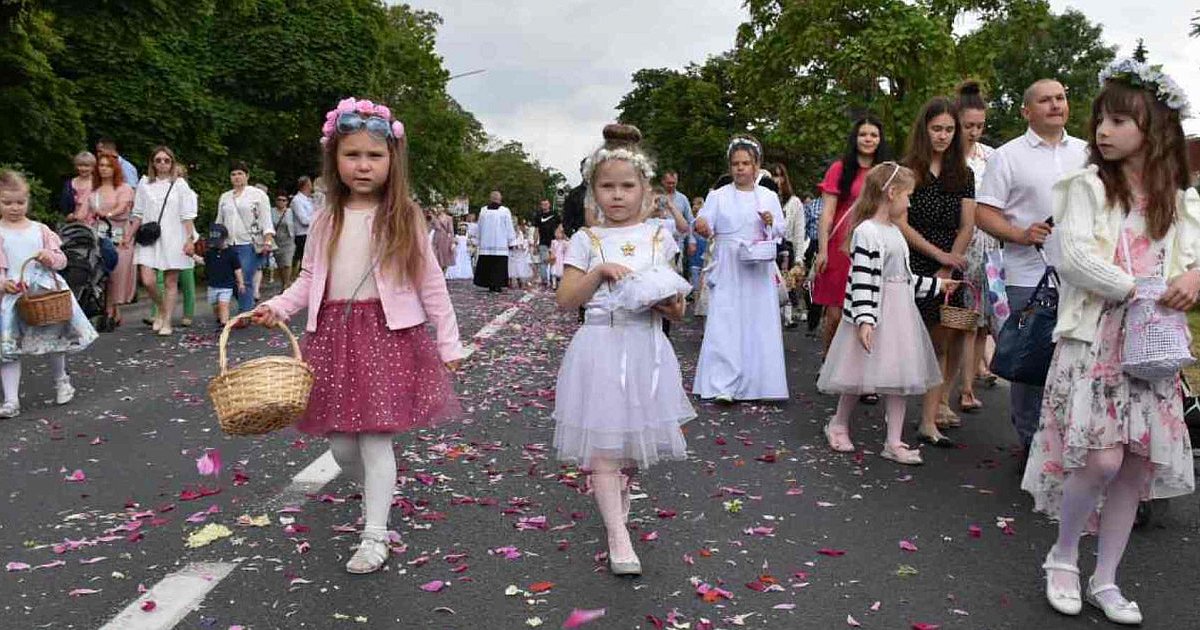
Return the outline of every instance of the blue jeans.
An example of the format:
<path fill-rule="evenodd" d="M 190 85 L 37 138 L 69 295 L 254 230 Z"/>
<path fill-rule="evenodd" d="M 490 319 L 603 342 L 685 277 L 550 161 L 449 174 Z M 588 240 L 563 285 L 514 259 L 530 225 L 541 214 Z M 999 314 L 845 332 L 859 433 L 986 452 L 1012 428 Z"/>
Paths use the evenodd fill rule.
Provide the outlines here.
<path fill-rule="evenodd" d="M 231 248 L 237 256 L 246 287 L 238 296 L 238 302 L 239 312 L 247 312 L 253 309 L 255 305 L 253 286 L 253 279 L 256 272 L 260 267 L 264 257 L 256 252 L 253 245 L 246 244 L 244 245 L 232 245 Z"/>
<path fill-rule="evenodd" d="M 1010 391 L 1010 410 L 1011 420 L 1016 430 L 1023 447 L 1029 448 L 1033 438 L 1040 425 L 1040 414 L 1044 388 L 1025 384 L 1012 383 Z M 1009 306 L 1014 312 L 1024 306 L 1034 293 L 1036 287 L 1027 287 L 1007 286 L 1006 290 Z"/>

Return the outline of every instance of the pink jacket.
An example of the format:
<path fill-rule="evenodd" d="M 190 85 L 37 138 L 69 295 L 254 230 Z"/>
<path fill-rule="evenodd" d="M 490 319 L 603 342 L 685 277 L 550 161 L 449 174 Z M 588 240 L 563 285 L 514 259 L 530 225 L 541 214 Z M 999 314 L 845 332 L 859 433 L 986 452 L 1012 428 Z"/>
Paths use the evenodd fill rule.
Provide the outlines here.
<path fill-rule="evenodd" d="M 43 241 L 43 252 L 49 254 L 51 259 L 51 268 L 57 271 L 66 267 L 67 259 L 61 248 L 61 238 L 44 224 L 34 221 L 41 228 Z M 0 274 L 6 273 L 10 266 L 10 262 L 3 248 L 3 237 L 0 235 Z M 25 261 L 11 261 L 11 265 L 19 268 Z"/>
<path fill-rule="evenodd" d="M 374 275 L 388 328 L 394 330 L 408 328 L 432 320 L 436 328 L 439 355 L 444 362 L 463 358 L 466 354 L 460 342 L 456 317 L 449 298 L 448 290 L 429 239 L 421 238 L 421 243 L 425 260 L 424 275 L 415 286 L 408 279 L 399 285 L 390 274 L 383 273 L 376 267 Z M 333 224 L 331 214 L 320 210 L 312 220 L 299 276 L 295 282 L 282 294 L 264 303 L 281 318 L 287 319 L 303 308 L 307 308 L 306 332 L 316 332 L 319 309 L 324 298 L 329 270 L 328 254 Z"/>

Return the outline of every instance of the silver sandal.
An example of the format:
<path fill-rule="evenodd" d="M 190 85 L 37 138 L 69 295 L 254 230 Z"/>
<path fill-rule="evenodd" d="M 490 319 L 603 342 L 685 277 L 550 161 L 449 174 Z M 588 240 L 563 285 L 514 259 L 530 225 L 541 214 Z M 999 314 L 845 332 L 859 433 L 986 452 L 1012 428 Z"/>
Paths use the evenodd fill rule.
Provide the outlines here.
<path fill-rule="evenodd" d="M 355 553 L 347 563 L 345 568 L 348 573 L 355 574 L 367 574 L 376 572 L 383 566 L 390 554 L 390 550 L 385 539 L 363 536 Z"/>

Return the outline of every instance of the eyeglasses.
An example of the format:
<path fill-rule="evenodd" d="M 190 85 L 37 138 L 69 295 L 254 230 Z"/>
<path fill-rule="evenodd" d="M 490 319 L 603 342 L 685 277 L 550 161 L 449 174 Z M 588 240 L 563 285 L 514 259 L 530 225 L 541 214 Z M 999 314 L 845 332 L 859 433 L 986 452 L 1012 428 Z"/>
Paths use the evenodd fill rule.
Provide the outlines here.
<path fill-rule="evenodd" d="M 390 123 L 382 117 L 376 116 L 369 116 L 365 117 L 355 112 L 346 112 L 339 115 L 336 120 L 336 127 L 339 134 L 349 134 L 364 129 L 371 135 L 381 139 L 394 138 Z"/>
<path fill-rule="evenodd" d="M 153 161 L 155 163 L 171 163 L 174 161 L 168 157 L 155 157 Z"/>

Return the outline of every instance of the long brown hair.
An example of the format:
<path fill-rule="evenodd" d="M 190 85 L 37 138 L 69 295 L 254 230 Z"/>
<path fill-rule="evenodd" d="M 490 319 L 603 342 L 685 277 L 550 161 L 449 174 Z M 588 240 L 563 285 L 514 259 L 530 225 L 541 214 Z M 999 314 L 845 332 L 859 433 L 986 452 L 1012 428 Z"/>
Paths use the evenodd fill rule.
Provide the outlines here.
<path fill-rule="evenodd" d="M 1096 131 L 1105 113 L 1112 115 L 1125 115 L 1131 117 L 1144 134 L 1142 184 L 1146 197 L 1147 228 L 1152 239 L 1163 239 L 1176 219 L 1178 191 L 1188 187 L 1188 168 L 1186 144 L 1179 112 L 1168 107 L 1146 90 L 1134 87 L 1119 81 L 1107 81 L 1093 102 L 1091 123 L 1089 127 L 1089 164 L 1096 165 L 1110 206 L 1120 202 L 1127 210 L 1133 206 L 1133 192 L 1121 169 L 1121 161 L 1106 161 L 1099 151 L 1096 139 Z"/>
<path fill-rule="evenodd" d="M 93 190 L 98 190 L 103 183 L 98 168 L 102 161 L 108 161 L 113 171 L 112 180 L 112 185 L 114 189 L 118 188 L 124 183 L 124 174 L 116 154 L 106 152 L 102 152 L 97 156 L 92 175 L 92 182 Z"/>
<path fill-rule="evenodd" d="M 382 272 L 391 274 L 398 283 L 406 280 L 415 285 L 424 272 L 425 256 L 421 244 L 428 231 L 422 209 L 411 199 L 408 173 L 406 137 L 386 140 L 390 162 L 388 177 L 385 182 L 381 204 L 374 216 L 372 227 L 372 259 L 378 263 Z M 326 220 L 333 221 L 328 253 L 330 264 L 335 254 L 345 217 L 344 206 L 352 192 L 340 177 L 337 164 L 337 153 L 343 134 L 335 133 L 326 144 L 323 153 L 323 177 L 328 186 L 326 193 Z"/>
<path fill-rule="evenodd" d="M 912 190 L 915 185 L 915 176 L 912 170 L 894 161 L 887 161 L 876 165 L 867 173 L 859 196 L 850 209 L 851 229 L 847 231 L 847 236 L 842 246 L 844 252 L 849 252 L 853 232 L 860 224 L 876 215 L 880 205 L 886 201 L 888 190 Z"/>
<path fill-rule="evenodd" d="M 928 125 L 935 118 L 944 114 L 952 119 L 954 127 L 954 138 L 942 156 L 939 177 L 943 190 L 950 193 L 961 192 L 974 181 L 966 175 L 968 170 L 962 144 L 962 134 L 957 108 L 947 97 L 938 96 L 928 101 L 916 118 L 911 130 L 906 154 L 902 163 L 912 170 L 916 178 L 915 187 L 927 186 L 933 154 L 933 147 L 929 136 Z"/>

